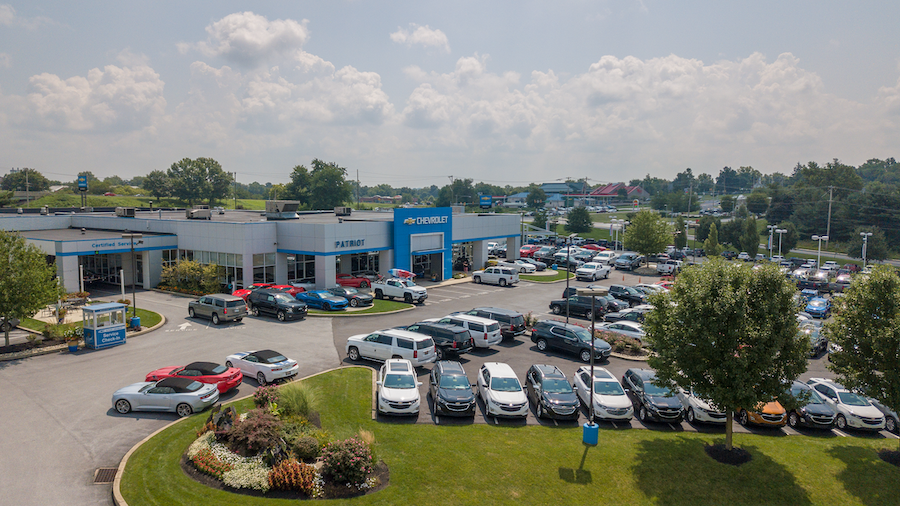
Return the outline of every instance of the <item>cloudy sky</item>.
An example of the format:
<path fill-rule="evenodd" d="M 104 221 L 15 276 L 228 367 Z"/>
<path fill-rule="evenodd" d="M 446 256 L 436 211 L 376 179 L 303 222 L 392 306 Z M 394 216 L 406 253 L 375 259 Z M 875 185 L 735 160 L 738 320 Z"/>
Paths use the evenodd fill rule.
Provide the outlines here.
<path fill-rule="evenodd" d="M 186 157 L 213 157 L 242 182 L 286 182 L 293 166 L 318 158 L 338 163 L 367 185 L 423 186 L 447 184 L 451 175 L 505 186 L 586 177 L 595 182 L 613 182 L 651 175 L 670 178 L 687 167 L 716 175 L 723 166 L 752 166 L 763 172 L 790 172 L 797 162 L 839 160 L 856 166 L 870 158 L 900 157 L 900 39 L 896 34 L 900 1 L 786 1 L 725 2 L 671 1 L 389 1 L 152 2 L 33 0 L 0 4 L 0 175 L 15 167 L 33 167 L 53 179 L 74 180 L 77 171 L 88 170 L 101 177 L 143 175 Z"/>

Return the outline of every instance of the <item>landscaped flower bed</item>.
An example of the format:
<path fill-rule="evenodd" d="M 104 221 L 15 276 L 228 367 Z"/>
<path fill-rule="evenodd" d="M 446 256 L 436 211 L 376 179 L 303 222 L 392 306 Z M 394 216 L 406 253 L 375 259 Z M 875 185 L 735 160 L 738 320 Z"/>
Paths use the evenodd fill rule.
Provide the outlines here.
<path fill-rule="evenodd" d="M 259 388 L 254 395 L 255 408 L 239 415 L 233 408 L 215 409 L 199 432 L 198 437 L 188 448 L 181 463 L 189 475 L 208 485 L 232 491 L 277 497 L 308 498 L 329 498 L 361 495 L 386 484 L 387 472 L 383 462 L 376 466 L 373 449 L 374 438 L 369 432 L 343 440 L 335 440 L 318 426 L 318 414 L 314 411 L 315 393 L 300 382 L 283 386 L 270 386 Z"/>

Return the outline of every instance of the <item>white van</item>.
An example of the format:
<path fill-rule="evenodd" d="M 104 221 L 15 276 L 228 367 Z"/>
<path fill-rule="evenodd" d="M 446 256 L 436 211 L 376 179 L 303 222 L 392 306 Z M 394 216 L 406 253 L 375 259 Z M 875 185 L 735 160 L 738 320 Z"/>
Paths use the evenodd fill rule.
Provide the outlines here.
<path fill-rule="evenodd" d="M 471 315 L 459 314 L 455 314 L 436 319 L 428 319 L 424 321 L 443 323 L 465 328 L 469 333 L 476 347 L 485 348 L 489 347 L 502 341 L 502 336 L 499 322 L 491 319 Z"/>
<path fill-rule="evenodd" d="M 398 329 L 388 329 L 371 333 L 352 336 L 348 339 L 346 347 L 348 358 L 352 361 L 356 361 L 362 358 L 379 361 L 386 361 L 393 358 L 399 358 L 409 360 L 413 365 L 418 366 L 434 362 L 436 358 L 434 341 L 430 336 Z"/>

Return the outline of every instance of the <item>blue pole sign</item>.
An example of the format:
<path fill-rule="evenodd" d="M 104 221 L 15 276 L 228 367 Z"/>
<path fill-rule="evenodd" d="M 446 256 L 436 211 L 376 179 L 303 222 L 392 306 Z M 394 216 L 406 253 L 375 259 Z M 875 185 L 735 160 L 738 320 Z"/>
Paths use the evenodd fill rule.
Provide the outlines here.
<path fill-rule="evenodd" d="M 488 195 L 481 195 L 480 198 L 480 208 L 484 209 L 488 209 L 492 207 L 492 196 Z"/>
<path fill-rule="evenodd" d="M 88 184 L 87 175 L 79 175 L 77 179 L 78 189 L 81 191 L 87 191 L 88 187 Z"/>

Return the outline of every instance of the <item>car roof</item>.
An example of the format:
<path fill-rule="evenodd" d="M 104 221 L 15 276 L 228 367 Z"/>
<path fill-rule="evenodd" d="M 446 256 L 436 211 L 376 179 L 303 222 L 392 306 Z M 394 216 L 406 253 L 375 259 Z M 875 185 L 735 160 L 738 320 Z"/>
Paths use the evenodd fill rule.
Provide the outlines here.
<path fill-rule="evenodd" d="M 565 375 L 558 367 L 554 365 L 542 364 L 536 364 L 532 366 L 532 367 L 539 371 L 543 377 L 548 378 L 554 378 L 565 379 Z"/>
<path fill-rule="evenodd" d="M 644 380 L 651 380 L 656 378 L 656 373 L 653 369 L 635 368 L 630 368 L 627 372 L 631 372 L 639 377 Z"/>
<path fill-rule="evenodd" d="M 173 388 L 177 391 L 184 392 L 188 386 L 197 380 L 192 379 L 175 377 L 170 377 L 159 381 L 156 386 L 161 387 L 169 387 Z"/>
<path fill-rule="evenodd" d="M 628 326 L 632 327 L 636 330 L 643 330 L 642 326 L 641 325 L 637 323 L 625 320 L 623 321 L 612 322 L 612 323 L 617 324 L 624 324 Z"/>
<path fill-rule="evenodd" d="M 284 355 L 273 350 L 265 349 L 266 350 L 261 350 L 249 353 L 248 355 L 252 355 L 262 359 L 267 360 L 279 356 L 284 356 Z"/>
<path fill-rule="evenodd" d="M 240 297 L 232 294 L 207 294 L 209 295 L 204 295 L 210 297 L 220 298 L 226 301 L 244 300 Z"/>
<path fill-rule="evenodd" d="M 573 324 L 566 323 L 558 320 L 554 320 L 544 319 L 545 320 L 540 320 L 536 323 L 541 323 L 558 327 L 562 327 L 571 330 L 575 331 L 580 330 L 585 330 L 585 328 L 581 326 Z"/>
<path fill-rule="evenodd" d="M 443 374 L 465 375 L 464 369 L 461 363 L 457 361 L 451 361 L 444 360 L 436 362 L 435 367 L 440 370 L 438 371 Z"/>
<path fill-rule="evenodd" d="M 520 312 L 513 310 L 491 307 L 477 307 L 473 309 L 492 313 L 509 315 L 514 316 L 523 315 Z"/>
<path fill-rule="evenodd" d="M 848 390 L 844 386 L 838 383 L 833 380 L 824 378 L 819 378 L 813 377 L 815 378 L 810 378 L 811 381 L 815 381 L 816 383 L 820 383 L 834 388 L 838 390 Z"/>
<path fill-rule="evenodd" d="M 432 337 L 427 335 L 400 329 L 383 329 L 385 330 L 376 331 L 386 335 L 388 335 L 410 339 L 416 341 L 422 341 L 430 339 Z"/>
<path fill-rule="evenodd" d="M 601 367 L 594 367 L 593 375 L 595 379 L 604 380 L 608 380 L 617 381 L 615 377 L 606 369 Z M 589 366 L 582 366 L 580 369 L 590 373 L 590 369 Z"/>
<path fill-rule="evenodd" d="M 517 377 L 512 367 L 505 363 L 491 362 L 485 362 L 482 367 L 483 369 L 487 369 L 490 373 L 492 377 L 496 376 Z"/>
<path fill-rule="evenodd" d="M 187 365 L 185 369 L 193 370 L 197 370 L 206 375 L 215 374 L 214 369 L 221 366 L 219 364 L 208 362 L 194 362 Z"/>
<path fill-rule="evenodd" d="M 436 321 L 428 321 L 433 319 L 424 320 L 417 322 L 411 325 L 424 325 L 429 326 L 435 328 L 444 329 L 454 333 L 467 333 L 468 331 L 458 326 L 447 323 L 439 323 Z"/>
<path fill-rule="evenodd" d="M 454 314 L 447 315 L 440 318 L 456 318 L 476 323 L 479 323 L 487 325 L 488 324 L 498 323 L 497 321 L 492 319 L 473 315 L 469 315 L 462 313 Z"/>

